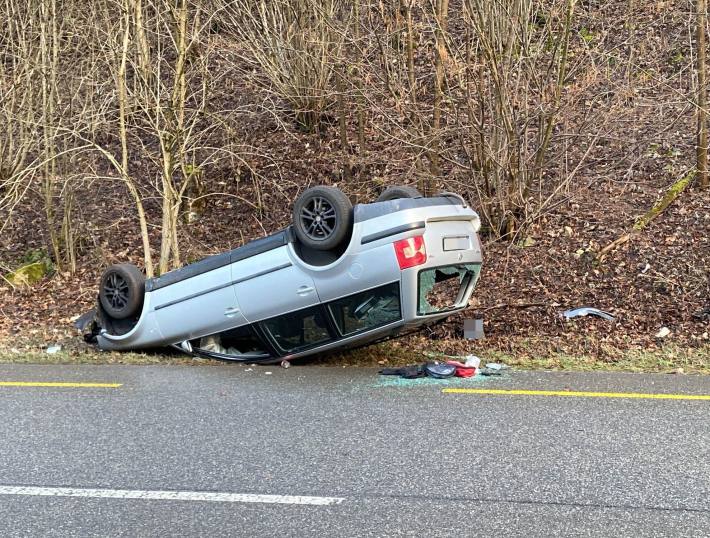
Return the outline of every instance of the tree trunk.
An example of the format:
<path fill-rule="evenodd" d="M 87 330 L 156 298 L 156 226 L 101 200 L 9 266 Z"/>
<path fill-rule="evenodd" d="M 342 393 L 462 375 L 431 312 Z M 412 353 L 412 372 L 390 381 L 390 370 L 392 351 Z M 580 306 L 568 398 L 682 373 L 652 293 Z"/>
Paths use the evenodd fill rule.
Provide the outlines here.
<path fill-rule="evenodd" d="M 706 22 L 707 18 L 706 9 L 706 0 L 697 0 L 697 59 L 698 81 L 698 111 L 697 170 L 699 183 L 702 189 L 707 189 L 710 184 L 708 177 L 708 142 L 707 113 L 707 90 L 706 86 L 707 82 L 706 69 Z"/>

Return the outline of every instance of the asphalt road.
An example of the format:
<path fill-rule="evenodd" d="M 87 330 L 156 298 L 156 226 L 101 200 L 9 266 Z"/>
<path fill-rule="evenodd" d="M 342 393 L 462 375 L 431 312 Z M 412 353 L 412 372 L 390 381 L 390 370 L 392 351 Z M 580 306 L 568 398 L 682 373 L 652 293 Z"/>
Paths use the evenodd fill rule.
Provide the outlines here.
<path fill-rule="evenodd" d="M 504 377 L 465 381 L 400 383 L 378 377 L 375 370 L 314 367 L 183 366 L 56 366 L 0 365 L 0 536 L 546 536 L 710 536 L 710 400 L 679 400 L 442 393 L 450 387 L 710 395 L 710 377 L 589 373 L 512 373 Z M 7 386 L 14 382 L 101 382 L 122 384 L 116 388 Z"/>

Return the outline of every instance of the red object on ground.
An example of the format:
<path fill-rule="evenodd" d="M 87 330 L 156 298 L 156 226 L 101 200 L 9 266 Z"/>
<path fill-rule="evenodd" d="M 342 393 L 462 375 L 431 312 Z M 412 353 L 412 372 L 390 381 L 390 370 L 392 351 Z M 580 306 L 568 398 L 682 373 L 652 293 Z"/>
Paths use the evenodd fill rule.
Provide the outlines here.
<path fill-rule="evenodd" d="M 468 366 L 460 362 L 456 361 L 447 361 L 447 364 L 452 365 L 456 367 L 455 376 L 464 378 L 473 377 L 476 373 L 476 367 L 472 366 Z"/>

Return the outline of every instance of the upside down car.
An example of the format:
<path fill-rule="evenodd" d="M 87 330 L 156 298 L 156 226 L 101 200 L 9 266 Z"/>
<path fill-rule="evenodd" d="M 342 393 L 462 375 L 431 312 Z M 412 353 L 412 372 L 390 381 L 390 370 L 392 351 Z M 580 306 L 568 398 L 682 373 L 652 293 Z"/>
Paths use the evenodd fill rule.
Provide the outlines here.
<path fill-rule="evenodd" d="M 294 204 L 292 224 L 285 230 L 148 280 L 131 264 L 118 264 L 107 268 L 101 277 L 97 308 L 83 316 L 83 327 L 91 326 L 89 336 L 104 350 L 127 350 L 172 346 L 194 355 L 219 359 L 258 362 L 276 361 L 373 343 L 438 321 L 466 308 L 480 272 L 482 256 L 478 234 L 480 219 L 459 194 L 445 193 L 425 198 L 413 187 L 390 187 L 373 203 L 352 205 L 348 197 L 336 187 L 318 186 L 306 189 Z"/>

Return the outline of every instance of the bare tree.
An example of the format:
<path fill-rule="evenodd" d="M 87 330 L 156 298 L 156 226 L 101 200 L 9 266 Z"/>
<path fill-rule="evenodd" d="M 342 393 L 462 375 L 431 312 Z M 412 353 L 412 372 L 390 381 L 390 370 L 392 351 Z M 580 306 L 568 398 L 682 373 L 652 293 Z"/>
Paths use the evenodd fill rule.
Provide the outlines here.
<path fill-rule="evenodd" d="M 290 106 L 298 125 L 308 131 L 318 131 L 323 114 L 335 103 L 337 93 L 333 88 L 336 84 L 336 71 L 341 59 L 341 50 L 345 39 L 349 10 L 344 0 L 236 0 L 226 3 L 222 17 L 225 22 L 227 32 L 237 37 L 245 52 L 241 59 L 249 66 L 258 66 L 260 75 L 253 80 Z"/>

